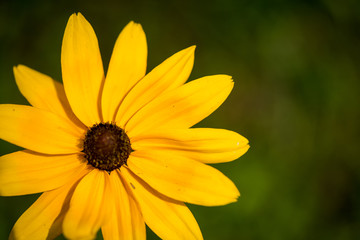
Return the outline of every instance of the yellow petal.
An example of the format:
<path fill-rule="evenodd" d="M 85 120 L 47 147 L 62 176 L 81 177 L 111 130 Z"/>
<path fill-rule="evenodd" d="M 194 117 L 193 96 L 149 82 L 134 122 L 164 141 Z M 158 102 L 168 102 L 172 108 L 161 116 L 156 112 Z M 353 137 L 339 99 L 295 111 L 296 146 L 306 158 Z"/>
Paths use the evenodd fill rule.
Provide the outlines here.
<path fill-rule="evenodd" d="M 97 38 L 94 31 L 88 21 L 78 12 L 78 15 L 74 14 L 70 17 L 65 30 L 62 47 L 61 56 L 62 75 L 65 91 L 71 107 L 76 116 L 87 126 L 91 126 L 95 123 L 100 122 L 100 111 L 101 93 L 104 77 L 103 67 Z"/>
<path fill-rule="evenodd" d="M 194 61 L 194 54 L 195 46 L 192 46 L 177 53 L 170 57 L 144 77 L 129 93 L 121 104 L 116 117 L 116 123 L 123 127 L 129 119 L 140 109 L 163 92 L 176 88 L 184 84 L 187 80 L 192 70 Z"/>
<path fill-rule="evenodd" d="M 146 73 L 147 57 L 147 48 L 146 37 L 141 25 L 133 22 L 130 22 L 123 30 L 116 41 L 110 62 L 102 95 L 102 108 L 104 121 L 114 121 L 116 112 L 120 104 L 124 97 L 128 92 Z"/>
<path fill-rule="evenodd" d="M 173 240 L 180 239 L 203 239 L 198 225 L 190 210 L 181 202 L 169 198 L 157 192 L 146 184 L 145 182 L 138 178 L 125 168 L 121 168 L 121 173 L 124 177 L 135 197 L 138 203 L 145 221 L 149 228 L 162 239 L 169 239 Z"/>
<path fill-rule="evenodd" d="M 224 75 L 215 75 L 201 78 L 190 82 L 178 88 L 168 92 L 160 96 L 144 107 L 131 118 L 125 128 L 129 133 L 131 137 L 135 137 L 147 131 L 160 128 L 164 129 L 187 128 L 192 126 L 208 116 L 222 104 L 230 93 L 233 87 L 233 83 L 230 76 Z"/>
<path fill-rule="evenodd" d="M 73 178 L 74 174 L 80 171 L 86 167 L 86 164 L 77 154 L 73 155 L 46 155 L 28 151 L 19 151 L 0 157 L 0 195 L 5 196 L 23 195 L 47 191 L 63 186 L 66 182 Z"/>
<path fill-rule="evenodd" d="M 146 236 L 145 223 L 136 203 L 133 198 L 127 191 L 117 172 L 113 171 L 110 175 L 111 190 L 112 194 L 111 193 L 112 201 L 107 199 L 107 205 L 109 206 L 111 215 L 107 217 L 109 221 L 101 228 L 104 239 L 119 240 L 145 240 Z"/>
<path fill-rule="evenodd" d="M 28 101 L 34 107 L 49 111 L 58 115 L 64 118 L 68 118 L 81 128 L 86 128 L 77 118 L 72 111 L 65 94 L 64 89 L 62 84 L 54 80 L 48 76 L 25 66 L 21 65 L 14 67 L 14 73 L 17 84 L 21 93 Z"/>
<path fill-rule="evenodd" d="M 43 193 L 31 207 L 25 211 L 15 224 L 10 235 L 9 239 L 12 240 L 47 239 L 54 239 L 61 234 L 63 217 L 68 208 L 68 202 L 73 191 L 73 187 L 82 176 L 88 172 L 84 169 L 74 176 L 73 180 L 61 187 L 57 189 Z"/>
<path fill-rule="evenodd" d="M 138 138 L 132 138 L 132 149 L 142 151 L 154 149 L 167 152 L 171 151 L 173 155 L 179 155 L 205 163 L 216 163 L 232 161 L 238 158 L 246 152 L 249 147 L 247 139 L 235 132 L 221 129 L 199 128 L 192 129 L 184 129 L 162 130 L 147 132 L 143 135 L 138 136 Z"/>
<path fill-rule="evenodd" d="M 71 239 L 93 239 L 103 223 L 108 211 L 104 211 L 104 207 L 106 207 L 106 201 L 108 193 L 106 185 L 109 185 L 108 173 L 104 171 L 100 171 L 95 169 L 84 177 L 77 186 L 71 199 L 69 209 L 65 216 L 63 224 L 63 232 L 66 238 Z"/>
<path fill-rule="evenodd" d="M 235 202 L 240 195 L 235 185 L 228 178 L 215 168 L 204 164 L 197 161 L 175 155 L 171 152 L 160 151 L 137 151 L 133 152 L 127 163 L 130 170 L 159 192 L 169 197 L 177 200 L 200 205 L 211 206 L 223 205 L 228 203 Z"/>
<path fill-rule="evenodd" d="M 11 143 L 22 147 L 31 150 L 47 154 L 61 154 L 76 153 L 80 151 L 81 139 L 84 133 L 80 131 L 78 127 L 74 127 L 70 122 L 63 118 L 50 112 L 28 106 L 9 104 L 0 104 L 0 138 Z"/>

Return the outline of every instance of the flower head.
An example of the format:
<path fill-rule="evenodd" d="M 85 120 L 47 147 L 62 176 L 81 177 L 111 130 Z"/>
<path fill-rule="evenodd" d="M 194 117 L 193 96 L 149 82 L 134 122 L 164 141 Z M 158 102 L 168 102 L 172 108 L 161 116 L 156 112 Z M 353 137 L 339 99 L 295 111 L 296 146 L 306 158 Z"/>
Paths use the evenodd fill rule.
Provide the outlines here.
<path fill-rule="evenodd" d="M 0 195 L 13 196 L 43 192 L 36 202 L 18 219 L 11 233 L 12 239 L 52 239 L 62 233 L 69 239 L 93 239 L 100 228 L 105 239 L 146 239 L 145 223 L 162 239 L 203 239 L 198 224 L 184 202 L 208 206 L 224 205 L 235 201 L 240 194 L 234 184 L 220 172 L 205 163 L 217 163 L 235 160 L 248 150 L 248 140 L 236 133 L 229 130 L 191 127 L 215 111 L 226 99 L 233 87 L 232 77 L 225 75 L 208 76 L 186 83 L 192 69 L 195 47 L 190 47 L 174 54 L 146 75 L 147 47 L 145 35 L 140 25 L 130 21 L 117 39 L 107 73 L 105 77 L 97 39 L 92 27 L 80 13 L 71 16 L 66 27 L 62 45 L 61 60 L 63 85 L 43 74 L 22 65 L 14 67 L 15 79 L 20 91 L 32 106 L 5 104 L 0 105 L 0 138 L 26 149 L 0 157 Z"/>

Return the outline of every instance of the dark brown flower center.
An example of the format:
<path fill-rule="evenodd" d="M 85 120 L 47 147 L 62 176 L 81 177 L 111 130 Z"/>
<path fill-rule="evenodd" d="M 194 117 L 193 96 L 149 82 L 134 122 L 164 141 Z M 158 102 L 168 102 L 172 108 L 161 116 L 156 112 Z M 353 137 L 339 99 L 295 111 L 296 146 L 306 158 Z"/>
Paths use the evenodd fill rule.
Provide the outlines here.
<path fill-rule="evenodd" d="M 111 172 L 112 170 L 120 168 L 123 164 L 127 165 L 127 160 L 131 152 L 131 147 L 130 140 L 125 131 L 116 125 L 111 123 L 99 123 L 101 124 L 96 124 L 91 127 L 86 134 L 83 146 L 84 146 L 83 150 L 85 157 L 92 166 L 101 170 L 105 170 Z"/>

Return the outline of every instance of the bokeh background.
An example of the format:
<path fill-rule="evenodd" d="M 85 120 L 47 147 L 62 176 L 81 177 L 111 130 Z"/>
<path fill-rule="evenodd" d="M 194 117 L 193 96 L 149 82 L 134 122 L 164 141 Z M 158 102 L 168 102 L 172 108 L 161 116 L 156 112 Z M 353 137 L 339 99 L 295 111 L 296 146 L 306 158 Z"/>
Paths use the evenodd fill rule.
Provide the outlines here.
<path fill-rule="evenodd" d="M 149 54 L 148 71 L 176 52 L 193 44 L 197 45 L 194 69 L 190 79 L 213 74 L 225 73 L 233 76 L 235 83 L 234 90 L 223 106 L 198 126 L 225 128 L 239 132 L 250 140 L 251 147 L 248 153 L 236 161 L 215 166 L 232 179 L 242 194 L 238 202 L 222 207 L 206 207 L 189 205 L 201 228 L 205 239 L 352 239 L 360 239 L 360 106 L 360 1 L 356 0 L 271 0 L 145 1 L 36 1 L 0 0 L 0 103 L 28 104 L 17 89 L 12 72 L 12 65 L 24 64 L 61 81 L 60 52 L 63 33 L 69 16 L 75 12 L 81 11 L 92 25 L 97 34 L 105 68 L 108 64 L 116 37 L 125 25 L 131 20 L 141 23 L 147 35 Z M 0 239 L 6 239 L 17 218 L 28 208 L 38 195 L 16 197 L 0 197 Z M 16 146 L 0 141 L 0 155 L 19 150 Z M 148 239 L 158 239 L 149 229 Z"/>

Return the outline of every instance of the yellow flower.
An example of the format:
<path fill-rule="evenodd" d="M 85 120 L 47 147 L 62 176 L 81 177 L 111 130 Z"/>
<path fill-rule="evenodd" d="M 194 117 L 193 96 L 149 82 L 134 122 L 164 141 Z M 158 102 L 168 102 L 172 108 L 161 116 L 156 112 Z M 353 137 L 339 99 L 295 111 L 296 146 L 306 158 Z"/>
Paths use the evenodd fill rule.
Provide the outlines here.
<path fill-rule="evenodd" d="M 189 128 L 209 115 L 220 106 L 232 90 L 233 84 L 230 76 L 224 75 L 207 76 L 185 84 L 193 67 L 194 55 L 194 46 L 176 53 L 146 75 L 147 49 L 145 34 L 139 24 L 131 22 L 126 26 L 117 39 L 112 55 L 107 74 L 105 79 L 97 38 L 91 26 L 80 13 L 70 16 L 63 39 L 61 58 L 63 85 L 47 76 L 22 65 L 14 67 L 15 80 L 21 92 L 32 106 L 5 104 L 0 105 L 0 138 L 27 149 L 2 156 L 0 162 L 0 194 L 5 197 L 43 192 L 36 202 L 18 219 L 10 235 L 10 239 L 52 239 L 63 233 L 67 239 L 93 239 L 100 228 L 105 239 L 146 239 L 145 223 L 162 239 L 203 239 L 198 224 L 184 202 L 208 206 L 224 205 L 235 201 L 240 194 L 234 184 L 220 172 L 207 164 L 231 161 L 238 158 L 249 149 L 248 141 L 237 133 L 222 129 L 200 128 Z"/>

